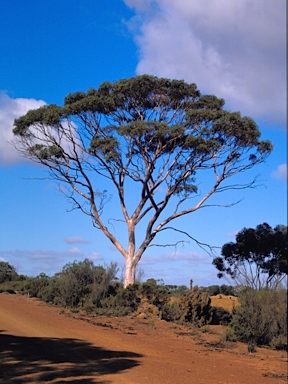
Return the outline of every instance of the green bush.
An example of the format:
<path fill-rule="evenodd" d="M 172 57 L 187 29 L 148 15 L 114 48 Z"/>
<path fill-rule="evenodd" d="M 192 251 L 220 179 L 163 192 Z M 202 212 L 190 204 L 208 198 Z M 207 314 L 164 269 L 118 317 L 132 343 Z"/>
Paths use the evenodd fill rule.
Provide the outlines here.
<path fill-rule="evenodd" d="M 210 323 L 212 317 L 211 310 L 211 300 L 209 296 L 208 292 L 201 292 L 197 286 L 188 291 L 178 300 L 164 306 L 162 315 L 164 320 L 177 322 L 183 324 L 190 324 L 199 327 L 203 326 Z"/>
<path fill-rule="evenodd" d="M 181 309 L 180 302 L 178 301 L 174 301 L 171 303 L 167 303 L 163 306 L 162 313 L 162 319 L 166 321 L 173 322 L 179 320 L 181 316 Z"/>
<path fill-rule="evenodd" d="M 237 341 L 237 337 L 234 331 L 231 327 L 228 326 L 223 332 L 221 336 L 221 340 L 227 342 L 235 342 Z"/>
<path fill-rule="evenodd" d="M 154 279 L 149 279 L 144 283 L 142 284 L 139 292 L 141 296 L 145 297 L 148 301 L 150 304 L 154 305 L 159 308 L 158 309 L 162 311 L 163 308 L 165 304 L 169 301 L 170 295 L 169 289 L 164 285 L 162 284 L 157 284 L 157 281 Z"/>
<path fill-rule="evenodd" d="M 16 278 L 17 280 L 18 275 L 15 268 L 8 263 L 9 262 L 0 261 L 0 284 L 3 283 L 15 280 Z"/>
<path fill-rule="evenodd" d="M 212 306 L 211 309 L 212 316 L 211 325 L 224 325 L 226 326 L 231 322 L 232 318 L 232 314 L 227 310 L 221 307 L 218 307 Z"/>
<path fill-rule="evenodd" d="M 118 290 L 115 295 L 110 294 L 110 295 L 101 300 L 101 307 L 100 305 L 101 310 L 97 309 L 97 313 L 105 313 L 106 315 L 123 316 L 127 315 L 137 310 L 137 309 L 140 304 L 141 300 L 139 296 L 139 290 L 140 284 L 136 283 L 132 285 L 130 285 L 126 288 L 123 288 L 123 285 L 118 285 Z"/>
<path fill-rule="evenodd" d="M 287 337 L 284 336 L 286 335 L 281 334 L 283 335 L 274 336 L 271 341 L 270 343 L 270 347 L 273 349 L 278 350 L 288 350 L 287 345 Z"/>
<path fill-rule="evenodd" d="M 49 282 L 50 278 L 46 275 L 42 273 L 38 275 L 39 276 L 28 278 L 25 282 L 23 292 L 26 293 L 30 293 L 28 294 L 32 297 L 36 297 L 42 299 L 42 293 L 45 288 L 49 285 Z"/>
<path fill-rule="evenodd" d="M 287 290 L 275 290 L 266 288 L 259 290 L 254 290 L 250 288 L 245 288 L 239 295 L 240 306 L 234 308 L 232 317 L 231 326 L 237 336 L 238 340 L 251 344 L 260 345 L 274 345 L 279 340 L 287 339 Z"/>
<path fill-rule="evenodd" d="M 187 286 L 183 285 L 178 286 L 176 285 L 168 285 L 164 286 L 168 289 L 168 291 L 172 297 L 181 297 L 189 290 Z"/>
<path fill-rule="evenodd" d="M 215 296 L 219 294 L 235 296 L 235 287 L 222 284 L 224 285 L 218 286 L 220 285 L 214 285 L 206 287 L 201 287 L 201 291 L 204 292 L 208 292 L 210 296 Z"/>

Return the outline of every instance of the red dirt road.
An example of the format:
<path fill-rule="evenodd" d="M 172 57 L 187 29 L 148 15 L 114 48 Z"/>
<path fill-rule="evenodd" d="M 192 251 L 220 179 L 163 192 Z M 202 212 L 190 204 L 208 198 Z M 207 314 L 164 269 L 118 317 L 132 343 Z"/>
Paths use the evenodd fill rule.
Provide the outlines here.
<path fill-rule="evenodd" d="M 241 344 L 224 346 L 219 343 L 219 334 L 193 334 L 182 327 L 161 321 L 153 321 L 128 318 L 111 319 L 99 317 L 80 319 L 60 313 L 58 308 L 48 306 L 40 301 L 17 295 L 10 295 L 2 293 L 0 297 L 0 384 L 23 383 L 59 383 L 90 384 L 95 383 L 108 384 L 226 384 L 282 384 L 286 383 L 287 355 L 283 352 L 259 348 L 255 354 L 248 354 L 245 346 Z"/>

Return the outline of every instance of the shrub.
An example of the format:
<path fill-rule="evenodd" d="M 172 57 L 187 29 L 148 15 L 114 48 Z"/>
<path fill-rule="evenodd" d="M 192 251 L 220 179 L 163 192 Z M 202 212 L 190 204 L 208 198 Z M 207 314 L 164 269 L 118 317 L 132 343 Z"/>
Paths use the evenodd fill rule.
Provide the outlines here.
<path fill-rule="evenodd" d="M 234 331 L 231 327 L 228 326 L 223 332 L 221 336 L 221 340 L 225 342 L 235 342 L 237 341 L 237 337 Z"/>
<path fill-rule="evenodd" d="M 184 323 L 188 322 L 196 326 L 201 327 L 211 322 L 211 300 L 208 293 L 205 292 L 203 293 L 199 290 L 197 286 L 189 291 L 181 300 L 180 304 L 182 311 L 180 322 Z"/>
<path fill-rule="evenodd" d="M 163 319 L 170 321 L 178 322 L 182 324 L 186 324 L 188 323 L 195 326 L 200 327 L 210 323 L 211 319 L 211 300 L 209 296 L 208 292 L 201 292 L 197 286 L 187 292 L 185 295 L 178 300 L 164 306 L 163 311 Z"/>
<path fill-rule="evenodd" d="M 144 283 L 143 283 L 139 292 L 141 296 L 142 296 L 147 299 L 149 303 L 157 307 L 161 311 L 166 303 L 169 301 L 170 295 L 168 287 L 167 287 L 162 284 L 157 284 L 157 281 L 154 279 L 149 279 Z"/>
<path fill-rule="evenodd" d="M 126 288 L 123 288 L 123 285 L 119 287 L 117 292 L 115 296 L 111 295 L 101 300 L 101 311 L 97 310 L 97 313 L 103 313 L 116 316 L 122 316 L 127 315 L 137 310 L 138 307 L 141 301 L 139 297 L 139 283 L 134 283 L 136 284 L 130 285 Z"/>
<path fill-rule="evenodd" d="M 211 329 L 210 329 L 209 325 L 205 325 L 201 327 L 200 330 L 202 333 L 212 333 Z"/>
<path fill-rule="evenodd" d="M 232 318 L 232 314 L 227 310 L 221 307 L 218 307 L 212 306 L 211 309 L 212 316 L 211 325 L 224 325 L 226 326 L 231 322 Z"/>
<path fill-rule="evenodd" d="M 167 303 L 163 306 L 162 313 L 162 319 L 166 321 L 173 322 L 179 320 L 181 316 L 181 309 L 179 301 L 173 301 L 168 303 Z"/>
<path fill-rule="evenodd" d="M 270 343 L 270 347 L 273 349 L 278 350 L 288 350 L 287 345 L 287 337 L 284 336 L 286 335 L 278 335 L 273 337 Z"/>
<path fill-rule="evenodd" d="M 35 277 L 29 278 L 25 281 L 24 290 L 24 291 L 28 292 L 31 297 L 36 297 L 42 299 L 42 294 L 45 289 L 49 284 L 49 280 L 50 278 L 46 275 L 42 273 Z"/>
<path fill-rule="evenodd" d="M 136 315 L 138 318 L 143 319 L 153 319 L 157 318 L 161 319 L 162 315 L 162 314 L 158 307 L 150 303 L 149 303 L 147 299 L 143 299 L 137 310 Z"/>
<path fill-rule="evenodd" d="M 279 291 L 267 288 L 259 290 L 255 290 L 248 288 L 241 292 L 239 297 L 240 303 L 239 307 L 234 308 L 231 325 L 237 336 L 238 340 L 251 344 L 260 345 L 268 345 L 275 344 L 277 340 L 287 339 L 287 290 L 279 290 Z"/>

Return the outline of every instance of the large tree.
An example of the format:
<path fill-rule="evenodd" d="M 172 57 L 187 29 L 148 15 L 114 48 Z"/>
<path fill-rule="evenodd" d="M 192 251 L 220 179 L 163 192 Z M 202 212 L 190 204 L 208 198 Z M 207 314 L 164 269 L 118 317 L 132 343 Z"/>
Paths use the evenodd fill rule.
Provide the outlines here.
<path fill-rule="evenodd" d="M 273 229 L 269 224 L 263 223 L 254 228 L 245 228 L 236 235 L 236 242 L 230 242 L 223 245 L 221 253 L 221 257 L 214 258 L 213 263 L 219 272 L 218 275 L 219 278 L 226 276 L 233 278 L 237 284 L 243 285 L 255 289 L 260 289 L 265 287 L 276 288 L 287 275 L 287 253 L 288 247 L 287 226 L 279 225 Z"/>
<path fill-rule="evenodd" d="M 206 202 L 213 194 L 233 189 L 246 188 L 254 185 L 255 180 L 245 184 L 229 183 L 229 179 L 264 161 L 272 149 L 271 142 L 259 140 L 260 133 L 254 121 L 248 117 L 241 117 L 240 113 L 223 110 L 224 100 L 210 95 L 201 95 L 195 84 L 188 84 L 182 81 L 144 75 L 134 78 L 121 80 L 114 83 L 106 82 L 96 89 L 70 94 L 65 98 L 64 106 L 50 105 L 33 110 L 14 121 L 15 146 L 25 156 L 47 167 L 52 178 L 71 187 L 63 189 L 73 205 L 91 218 L 94 226 L 102 231 L 124 257 L 126 261 L 124 286 L 134 283 L 136 267 L 147 247 L 151 245 L 156 235 L 167 229 L 177 231 L 177 227 L 171 223 L 183 216 L 207 206 Z M 128 237 L 124 243 L 115 234 L 102 212 L 113 190 L 121 209 L 121 217 L 113 218 L 126 224 Z M 207 190 L 198 192 L 196 177 L 202 177 L 202 170 Z M 112 184 L 105 192 L 100 192 L 101 179 Z M 136 227 L 141 225 L 141 231 L 136 232 Z"/>

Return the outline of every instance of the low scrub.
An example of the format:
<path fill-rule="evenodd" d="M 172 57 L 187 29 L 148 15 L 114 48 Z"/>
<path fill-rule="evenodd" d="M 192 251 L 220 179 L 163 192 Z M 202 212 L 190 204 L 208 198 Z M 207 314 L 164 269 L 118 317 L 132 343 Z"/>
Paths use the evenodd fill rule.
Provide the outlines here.
<path fill-rule="evenodd" d="M 238 340 L 248 343 L 248 345 L 260 345 L 271 346 L 276 349 L 287 349 L 287 291 L 283 289 L 282 290 L 266 289 L 256 290 L 248 288 L 242 291 L 239 297 L 241 306 L 234 308 L 231 324 L 230 324 L 236 335 Z"/>
<path fill-rule="evenodd" d="M 231 322 L 232 318 L 232 313 L 229 311 L 221 307 L 212 306 L 211 309 L 212 317 L 211 321 L 211 325 L 223 325 L 227 326 Z"/>
<path fill-rule="evenodd" d="M 190 324 L 198 327 L 202 327 L 211 322 L 212 315 L 211 308 L 211 301 L 208 292 L 201 292 L 197 285 L 196 287 L 188 291 L 181 297 L 177 300 L 173 300 L 169 303 L 164 306 L 163 311 L 163 318 L 164 320 L 176 322 L 182 324 Z"/>

